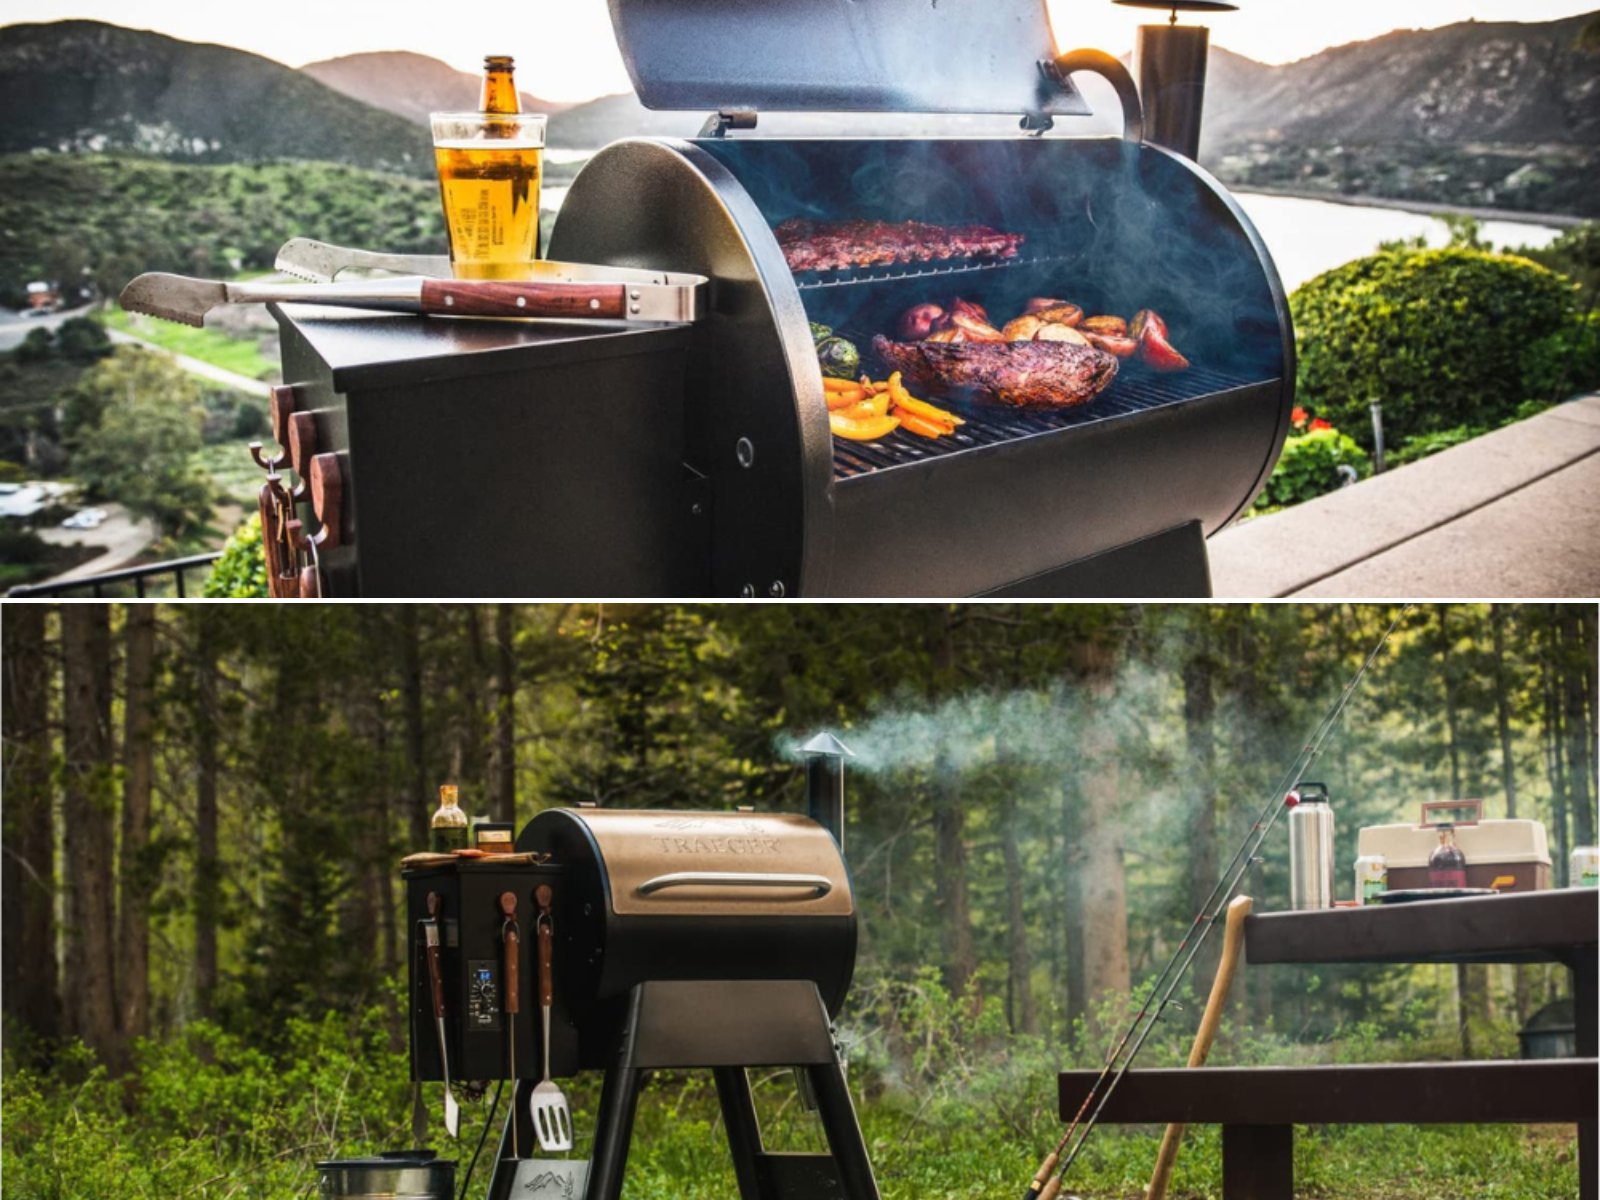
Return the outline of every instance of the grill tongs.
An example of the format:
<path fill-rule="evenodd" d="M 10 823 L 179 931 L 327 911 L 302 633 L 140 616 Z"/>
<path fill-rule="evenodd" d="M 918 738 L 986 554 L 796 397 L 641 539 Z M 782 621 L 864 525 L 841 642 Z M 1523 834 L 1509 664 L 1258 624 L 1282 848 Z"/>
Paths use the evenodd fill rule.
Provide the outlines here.
<path fill-rule="evenodd" d="M 427 274 L 432 262 L 422 258 L 416 276 L 304 284 L 229 283 L 162 273 L 143 273 L 130 282 L 119 297 L 122 308 L 202 328 L 207 311 L 224 304 L 277 303 L 310 303 L 387 312 L 452 316 L 644 322 L 693 322 L 701 313 L 706 276 L 571 264 L 532 264 L 528 280 L 459 280 Z"/>

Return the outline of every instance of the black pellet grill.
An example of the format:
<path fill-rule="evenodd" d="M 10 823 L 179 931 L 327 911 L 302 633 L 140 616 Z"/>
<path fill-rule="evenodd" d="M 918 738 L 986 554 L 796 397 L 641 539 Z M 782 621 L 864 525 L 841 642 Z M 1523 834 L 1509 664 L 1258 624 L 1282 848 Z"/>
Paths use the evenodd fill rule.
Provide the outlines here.
<path fill-rule="evenodd" d="M 1231 195 L 1186 157 L 1142 140 L 1138 98 L 1119 63 L 1090 51 L 1058 56 L 1041 0 L 932 5 L 923 0 L 762 0 L 730 9 L 715 0 L 611 0 L 612 20 L 638 94 L 646 106 L 714 112 L 698 139 L 626 139 L 599 152 L 575 179 L 549 240 L 552 259 L 700 273 L 712 279 L 706 316 L 691 326 L 626 330 L 282 312 L 285 375 L 315 418 L 316 447 L 345 455 L 344 537 L 322 557 L 328 594 L 732 596 L 1209 595 L 1204 539 L 1247 508 L 1276 463 L 1292 410 L 1293 339 L 1283 290 L 1260 239 Z M 899 431 L 871 444 L 832 438 L 809 322 L 831 325 L 861 345 L 864 370 L 883 378 L 869 343 L 911 305 L 959 297 L 982 303 L 1000 324 L 1036 295 L 1063 298 L 1093 313 L 1160 312 L 1191 369 L 1163 376 L 1125 359 L 1114 383 L 1089 405 L 1047 413 L 951 404 L 968 423 L 938 441 Z M 978 224 L 1026 236 L 1016 256 L 794 273 L 773 233 L 789 218 Z M 767 138 L 750 131 L 757 110 L 1018 113 L 1024 128 L 1014 136 L 927 139 Z M 1125 103 L 1124 137 L 1041 136 L 1058 118 L 1087 112 L 1070 76 L 1081 66 L 1113 78 Z"/>
<path fill-rule="evenodd" d="M 527 1099 L 542 1072 L 535 927 L 537 888 L 551 887 L 554 1001 L 551 1028 L 551 1070 L 557 1078 L 592 1069 L 606 1072 L 593 1138 L 586 1196 L 564 1200 L 618 1200 L 622 1189 L 636 1105 L 651 1070 L 711 1068 L 743 1200 L 877 1200 L 877 1189 L 850 1099 L 832 1022 L 846 996 L 855 961 L 856 918 L 851 885 L 837 838 L 842 825 L 842 748 L 827 738 L 813 746 L 808 774 L 810 814 L 584 809 L 546 809 L 523 828 L 516 849 L 549 856 L 541 862 L 507 866 L 484 860 L 405 871 L 410 922 L 411 1067 L 416 1081 L 443 1080 L 423 933 L 431 893 L 439 897 L 446 1040 L 453 1080 L 517 1079 L 510 1116 L 485 1194 L 503 1200 L 517 1174 L 511 1147 L 537 1158 Z M 794 1067 L 829 1143 L 828 1154 L 771 1154 L 763 1146 L 746 1067 Z M 513 893 L 520 927 L 519 1014 L 506 1011 L 502 896 Z M 510 1073 L 508 1022 L 517 1021 L 515 1074 Z M 586 1147 L 588 1130 L 579 1128 L 578 1153 Z"/>

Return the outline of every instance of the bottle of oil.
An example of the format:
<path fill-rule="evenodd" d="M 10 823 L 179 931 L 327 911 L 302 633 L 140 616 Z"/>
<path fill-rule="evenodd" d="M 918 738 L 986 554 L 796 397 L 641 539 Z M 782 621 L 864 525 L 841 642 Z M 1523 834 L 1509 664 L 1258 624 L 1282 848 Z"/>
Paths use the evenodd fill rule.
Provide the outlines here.
<path fill-rule="evenodd" d="M 1463 852 L 1456 846 L 1453 825 L 1449 823 L 1442 823 L 1437 827 L 1439 843 L 1430 856 L 1428 867 L 1429 888 L 1466 888 L 1466 862 Z"/>
<path fill-rule="evenodd" d="M 480 99 L 480 110 L 486 113 L 513 114 L 520 113 L 520 101 L 514 81 L 514 64 L 512 56 L 486 56 L 485 61 L 485 70 Z"/>
<path fill-rule="evenodd" d="M 440 807 L 432 817 L 430 836 L 430 850 L 436 853 L 447 853 L 468 848 L 469 825 L 467 816 L 458 804 L 459 788 L 452 783 L 440 786 Z"/>

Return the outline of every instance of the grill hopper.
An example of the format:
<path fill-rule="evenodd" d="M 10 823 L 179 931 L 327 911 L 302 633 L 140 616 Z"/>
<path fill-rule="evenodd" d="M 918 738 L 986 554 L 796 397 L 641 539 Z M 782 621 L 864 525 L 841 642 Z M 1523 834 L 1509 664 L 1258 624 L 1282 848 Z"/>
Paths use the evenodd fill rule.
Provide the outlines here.
<path fill-rule="evenodd" d="M 712 587 L 720 594 L 858 595 L 1087 594 L 1082 560 L 1163 534 L 1148 552 L 1126 557 L 1108 588 L 1116 594 L 1193 595 L 1208 591 L 1200 535 L 1213 533 L 1249 505 L 1277 460 L 1292 409 L 1293 343 L 1285 296 L 1263 245 L 1234 200 L 1200 168 L 1159 148 L 1112 139 L 782 140 L 621 141 L 591 159 L 574 184 L 551 236 L 552 257 L 698 272 L 715 279 L 711 317 L 694 327 L 687 386 L 687 453 L 712 482 Z M 860 343 L 871 371 L 869 340 L 909 306 L 954 295 L 984 302 L 1000 320 L 1015 314 L 1029 296 L 1053 296 L 1124 317 L 1147 306 L 1161 313 L 1193 371 L 1157 377 L 1131 366 L 1092 404 L 1051 414 L 1022 414 L 969 405 L 962 434 L 935 442 L 898 433 L 876 444 L 832 439 L 808 322 L 832 325 Z M 771 230 L 791 217 L 984 224 L 1028 238 L 1016 258 L 794 275 Z"/>

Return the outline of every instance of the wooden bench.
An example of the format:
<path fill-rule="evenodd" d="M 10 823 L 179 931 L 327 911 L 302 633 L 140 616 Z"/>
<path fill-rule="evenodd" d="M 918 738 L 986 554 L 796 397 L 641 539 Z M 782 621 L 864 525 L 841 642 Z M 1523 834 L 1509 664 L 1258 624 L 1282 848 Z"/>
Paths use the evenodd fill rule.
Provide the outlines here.
<path fill-rule="evenodd" d="M 1293 1128 L 1294 1124 L 1569 1123 L 1595 1119 L 1600 1073 L 1596 1058 L 1555 1060 L 1280 1067 L 1130 1070 L 1108 1100 L 1100 1120 L 1119 1124 L 1222 1124 L 1223 1200 L 1293 1200 Z M 1098 1077 L 1098 1071 L 1069 1071 L 1058 1076 L 1061 1119 L 1070 1121 Z M 1582 1200 L 1595 1200 L 1589 1172 L 1585 1172 Z"/>

